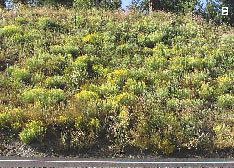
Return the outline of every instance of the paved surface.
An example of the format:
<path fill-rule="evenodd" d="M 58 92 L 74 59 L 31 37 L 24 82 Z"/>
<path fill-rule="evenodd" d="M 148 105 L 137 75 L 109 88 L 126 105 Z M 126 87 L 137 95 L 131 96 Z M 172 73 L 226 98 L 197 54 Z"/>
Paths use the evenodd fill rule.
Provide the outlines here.
<path fill-rule="evenodd" d="M 70 159 L 62 158 L 31 158 L 33 159 L 25 158 L 18 158 L 20 159 L 14 158 L 0 158 L 0 167 L 52 167 L 89 167 L 136 167 L 140 168 L 151 167 L 166 168 L 164 167 L 171 168 L 182 168 L 187 167 L 192 168 L 194 167 L 199 168 L 234 168 L 234 159 L 178 159 L 156 159 L 147 160 L 115 159 L 82 159 L 68 158 Z"/>

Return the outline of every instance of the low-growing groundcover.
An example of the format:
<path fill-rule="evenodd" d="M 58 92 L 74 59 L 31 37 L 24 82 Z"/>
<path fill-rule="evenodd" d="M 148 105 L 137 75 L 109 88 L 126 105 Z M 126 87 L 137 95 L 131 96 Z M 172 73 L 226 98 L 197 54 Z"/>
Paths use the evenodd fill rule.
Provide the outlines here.
<path fill-rule="evenodd" d="M 155 12 L 150 15 L 146 15 L 133 11 L 124 12 L 120 11 L 113 12 L 98 10 L 75 11 L 62 8 L 56 9 L 40 7 L 42 8 L 19 8 L 17 12 L 11 11 L 3 11 L 0 23 L 0 61 L 1 65 L 0 80 L 0 130 L 1 134 L 20 140 L 29 145 L 37 142 L 42 145 L 51 144 L 58 151 L 71 151 L 80 152 L 95 149 L 105 148 L 107 152 L 114 154 L 131 152 L 130 150 L 157 155 L 168 155 L 175 154 L 181 151 L 200 151 L 208 153 L 214 153 L 218 151 L 229 152 L 233 157 L 234 137 L 234 39 L 234 29 L 225 25 L 217 26 L 211 23 L 206 23 L 200 17 L 189 14 L 185 16 L 177 16 L 169 13 Z"/>

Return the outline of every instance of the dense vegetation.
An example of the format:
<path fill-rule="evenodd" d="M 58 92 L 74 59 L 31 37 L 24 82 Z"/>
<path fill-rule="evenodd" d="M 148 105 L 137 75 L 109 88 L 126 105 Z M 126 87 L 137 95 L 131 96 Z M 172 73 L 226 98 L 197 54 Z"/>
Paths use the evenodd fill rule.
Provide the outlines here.
<path fill-rule="evenodd" d="M 155 12 L 150 15 L 145 15 L 133 11 L 121 12 L 123 11 L 83 10 L 76 11 L 62 8 L 58 10 L 49 8 L 27 8 L 21 7 L 16 11 L 5 11 L 1 13 L 0 28 L 0 133 L 18 139 L 27 144 L 37 143 L 45 144 L 51 141 L 61 150 L 72 150 L 80 151 L 103 145 L 108 147 L 108 150 L 114 153 L 124 152 L 130 149 L 157 154 L 167 155 L 183 150 L 202 150 L 211 153 L 218 150 L 232 150 L 234 142 L 234 122 L 233 118 L 234 104 L 234 61 L 233 48 L 234 30 L 226 25 L 216 26 L 212 23 L 208 24 L 199 17 L 189 14 L 182 16 L 161 12 Z"/>
<path fill-rule="evenodd" d="M 150 8 L 155 11 L 160 10 L 171 12 L 175 13 L 184 14 L 191 12 L 191 11 L 195 13 L 203 16 L 207 21 L 212 20 L 216 22 L 217 24 L 226 23 L 230 25 L 234 26 L 234 0 L 133 0 L 129 6 L 131 8 L 136 8 L 144 12 L 148 12 Z M 6 3 L 15 3 L 19 2 L 23 4 L 29 4 L 33 6 L 46 6 L 51 5 L 56 6 L 63 5 L 69 7 L 74 6 L 81 9 L 82 8 L 90 9 L 90 8 L 94 7 L 111 10 L 120 8 L 123 0 L 0 0 L 0 7 L 6 7 Z M 222 7 L 229 7 L 229 14 L 223 17 L 221 13 Z"/>

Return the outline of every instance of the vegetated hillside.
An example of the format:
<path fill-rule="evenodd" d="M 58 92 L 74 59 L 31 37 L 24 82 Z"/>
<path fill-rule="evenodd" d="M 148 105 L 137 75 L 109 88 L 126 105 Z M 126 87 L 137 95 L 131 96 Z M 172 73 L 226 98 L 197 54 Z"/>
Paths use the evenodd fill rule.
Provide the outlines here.
<path fill-rule="evenodd" d="M 92 10 L 80 11 L 67 10 L 62 8 L 58 10 L 47 8 L 19 8 L 17 12 L 11 11 L 1 13 L 0 28 L 0 129 L 2 135 L 20 139 L 24 143 L 29 144 L 38 143 L 60 151 L 83 151 L 104 148 L 114 154 L 135 151 L 148 152 L 158 155 L 167 155 L 183 151 L 204 151 L 210 153 L 217 151 L 233 151 L 234 137 L 234 57 L 233 53 L 234 45 L 234 39 L 233 28 L 205 23 L 201 18 L 190 15 L 186 16 L 177 16 L 168 13 L 156 12 L 150 16 L 131 11 L 124 12 L 120 11 L 113 12 Z"/>

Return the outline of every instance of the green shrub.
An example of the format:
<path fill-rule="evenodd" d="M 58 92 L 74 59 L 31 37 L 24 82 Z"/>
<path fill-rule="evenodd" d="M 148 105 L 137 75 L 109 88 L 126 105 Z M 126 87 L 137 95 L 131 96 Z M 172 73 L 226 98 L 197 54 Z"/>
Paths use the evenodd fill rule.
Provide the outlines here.
<path fill-rule="evenodd" d="M 56 56 L 52 55 L 48 55 L 48 57 L 46 56 L 41 58 L 43 59 L 45 63 L 42 68 L 42 71 L 46 73 L 45 74 L 53 75 L 56 74 L 63 74 L 63 70 L 66 68 L 68 61 L 67 63 L 68 59 L 67 58 L 61 55 Z"/>
<path fill-rule="evenodd" d="M 40 29 L 47 30 L 59 30 L 61 29 L 61 25 L 55 20 L 50 18 L 39 18 L 38 25 Z"/>
<path fill-rule="evenodd" d="M 174 56 L 174 53 L 178 55 L 181 53 L 181 50 L 177 49 L 179 48 L 174 47 L 171 49 L 169 49 L 169 47 L 163 43 L 161 42 L 157 44 L 153 49 L 153 55 L 157 57 L 163 57 L 167 59 L 169 59 L 173 54 Z"/>
<path fill-rule="evenodd" d="M 69 118 L 63 114 L 62 114 L 56 118 L 56 125 L 60 128 L 62 129 L 66 127 L 70 127 L 71 123 L 72 120 L 75 120 L 73 119 L 71 119 Z"/>
<path fill-rule="evenodd" d="M 193 56 L 188 56 L 190 57 L 186 57 L 186 61 L 187 65 L 186 63 L 186 69 L 202 69 L 204 66 L 204 60 L 202 58 L 198 58 Z"/>
<path fill-rule="evenodd" d="M 39 85 L 43 83 L 45 77 L 44 74 L 43 74 L 39 72 L 40 73 L 34 73 L 34 74 L 31 78 L 31 82 L 35 85 Z"/>
<path fill-rule="evenodd" d="M 93 44 L 94 45 L 99 44 L 100 45 L 101 44 L 103 39 L 103 35 L 102 34 L 94 33 L 93 34 L 89 34 L 82 39 L 83 42 L 86 43 Z"/>
<path fill-rule="evenodd" d="M 46 129 L 43 125 L 42 122 L 38 121 L 31 121 L 31 122 L 26 124 L 26 126 L 19 135 L 21 141 L 26 144 L 30 144 L 34 142 L 42 142 L 44 134 L 45 134 Z"/>
<path fill-rule="evenodd" d="M 161 87 L 156 89 L 155 92 L 155 93 L 160 100 L 162 100 L 166 98 L 168 98 L 168 97 L 170 93 L 169 94 L 169 89 L 166 85 L 165 87 L 163 86 Z"/>
<path fill-rule="evenodd" d="M 214 144 L 217 150 L 218 149 L 232 148 L 234 147 L 233 143 L 234 139 L 234 134 L 233 134 L 231 126 L 227 125 L 224 123 L 220 124 L 216 124 L 213 128 L 214 132 L 215 130 Z"/>
<path fill-rule="evenodd" d="M 175 91 L 175 95 L 174 96 L 181 99 L 184 98 L 188 98 L 193 97 L 194 92 L 193 94 L 193 92 L 194 91 L 189 88 L 184 88 L 182 89 L 176 89 Z"/>
<path fill-rule="evenodd" d="M 180 100 L 176 98 L 171 98 L 173 99 L 169 99 L 167 102 L 167 107 L 172 110 L 176 110 L 180 108 Z"/>
<path fill-rule="evenodd" d="M 39 57 L 39 59 L 42 59 L 44 63 L 44 65 L 40 68 L 42 68 L 42 72 L 46 73 L 44 74 L 53 75 L 57 74 L 59 75 L 63 74 L 63 72 L 67 65 L 70 59 L 69 58 L 69 54 L 68 57 L 60 55 L 55 56 L 55 55 L 44 54 Z"/>
<path fill-rule="evenodd" d="M 65 45 L 64 47 L 57 45 L 53 45 L 55 46 L 50 46 L 50 52 L 53 54 L 63 54 L 61 55 L 67 54 L 71 54 L 73 58 L 76 58 L 80 53 L 79 49 L 76 47 L 72 45 Z"/>
<path fill-rule="evenodd" d="M 172 112 L 170 112 L 159 110 L 159 107 L 154 106 L 150 111 L 150 115 L 147 119 L 148 127 L 147 125 L 148 134 L 152 134 L 149 136 L 150 142 L 152 146 L 151 149 L 155 154 L 161 153 L 165 155 L 168 155 L 174 152 L 176 145 L 176 137 L 178 136 L 178 132 L 181 128 L 179 124 L 179 120 L 177 116 Z"/>
<path fill-rule="evenodd" d="M 223 34 L 221 38 L 221 43 L 224 45 L 228 45 L 231 44 L 229 45 L 233 44 L 234 40 L 233 41 L 234 35 L 232 34 Z"/>
<path fill-rule="evenodd" d="M 66 68 L 69 63 L 71 59 L 70 59 L 69 55 L 65 56 L 60 55 L 55 55 L 44 53 L 46 54 L 40 54 L 39 56 L 35 56 L 31 58 L 29 58 L 26 62 L 26 64 L 29 70 L 30 71 L 34 72 L 35 71 L 39 71 L 45 74 L 46 75 L 59 75 L 63 74 L 64 69 Z"/>
<path fill-rule="evenodd" d="M 49 88 L 58 88 L 63 89 L 65 86 L 65 81 L 63 76 L 55 76 L 51 77 L 47 77 L 45 81 L 45 86 Z"/>
<path fill-rule="evenodd" d="M 16 123 L 11 123 L 11 130 L 12 130 L 14 134 L 18 134 L 22 129 L 22 124 L 18 122 L 14 122 Z"/>
<path fill-rule="evenodd" d="M 88 125 L 87 118 L 84 117 L 84 116 L 80 116 L 76 118 L 75 121 L 75 128 L 79 130 L 86 131 L 88 130 Z"/>
<path fill-rule="evenodd" d="M 204 82 L 201 86 L 201 88 L 199 90 L 199 94 L 201 98 L 207 99 L 211 99 L 213 96 L 214 92 L 214 88 L 211 86 L 209 86 L 209 84 Z"/>
<path fill-rule="evenodd" d="M 7 109 L 7 111 L 5 112 L 0 113 L 0 132 L 5 133 L 9 132 L 15 134 L 16 132 L 16 134 L 20 131 L 22 127 L 22 123 L 24 122 L 25 118 L 24 111 L 18 108 L 13 108 L 15 109 Z"/>
<path fill-rule="evenodd" d="M 170 142 L 169 143 L 167 139 L 159 143 L 158 147 L 162 152 L 164 155 L 168 155 L 174 152 L 176 146 L 172 144 Z"/>
<path fill-rule="evenodd" d="M 80 86 L 83 82 L 87 80 L 90 75 L 89 75 L 92 71 L 92 65 L 90 57 L 89 57 L 86 55 L 78 57 L 77 57 L 75 61 L 71 63 L 71 65 L 65 70 L 66 78 L 71 85 L 77 87 L 75 86 Z"/>
<path fill-rule="evenodd" d="M 102 64 L 96 64 L 92 66 L 92 69 L 94 72 L 95 73 L 100 77 L 103 77 L 107 75 L 108 69 L 109 68 L 104 68 Z"/>
<path fill-rule="evenodd" d="M 152 48 L 154 47 L 156 43 L 160 42 L 162 40 L 163 34 L 160 32 L 155 32 L 147 35 L 141 34 L 140 34 L 137 36 L 138 42 L 141 46 L 145 47 Z"/>
<path fill-rule="evenodd" d="M 126 90 L 131 92 L 135 94 L 143 94 L 146 88 L 146 86 L 144 82 L 143 81 L 139 82 L 136 82 L 138 81 L 132 79 L 128 79 L 125 83 L 124 89 L 126 89 Z"/>
<path fill-rule="evenodd" d="M 38 58 L 34 57 L 30 58 L 26 60 L 26 65 L 29 70 L 29 71 L 34 72 L 39 70 L 43 68 L 41 67 L 45 64 L 44 63 L 43 59 Z"/>
<path fill-rule="evenodd" d="M 59 89 L 50 89 L 52 90 L 48 90 L 47 93 L 48 94 L 47 99 L 48 99 L 46 103 L 50 105 L 52 105 L 56 104 L 65 100 L 65 94 L 63 90 Z"/>
<path fill-rule="evenodd" d="M 40 38 L 40 33 L 37 31 L 35 30 L 31 30 L 33 31 L 26 32 L 19 34 L 21 33 L 18 33 L 11 37 L 11 39 L 13 42 L 14 43 L 25 44 L 26 42 L 29 46 L 31 42 L 39 38 Z"/>
<path fill-rule="evenodd" d="M 76 87 L 81 85 L 88 77 L 88 73 L 85 69 L 77 68 L 71 68 L 73 69 L 69 72 L 68 73 L 66 78 L 71 85 Z"/>
<path fill-rule="evenodd" d="M 93 100 L 99 99 L 98 98 L 98 96 L 95 92 L 83 90 L 81 92 L 75 95 L 75 98 L 80 101 L 87 101 L 92 99 Z"/>
<path fill-rule="evenodd" d="M 175 57 L 171 57 L 169 61 L 169 68 L 172 72 L 176 73 L 180 73 L 184 71 L 186 68 L 185 58 L 177 56 L 173 56 Z"/>
<path fill-rule="evenodd" d="M 0 35 L 6 37 L 10 37 L 14 35 L 22 33 L 22 29 L 19 27 L 14 25 L 11 25 L 3 27 L 0 31 Z"/>
<path fill-rule="evenodd" d="M 78 57 L 80 55 L 80 51 L 78 47 L 71 45 L 65 45 L 64 50 L 66 54 L 71 54 L 73 57 L 74 58 Z"/>
<path fill-rule="evenodd" d="M 89 62 L 90 64 L 90 57 L 86 55 L 82 56 L 81 56 L 77 58 L 76 59 L 72 66 L 76 68 L 81 68 L 79 69 L 83 68 L 87 69 L 88 67 Z"/>
<path fill-rule="evenodd" d="M 119 69 L 121 70 L 116 70 L 108 74 L 107 73 L 108 78 L 108 82 L 109 81 L 114 84 L 114 83 L 120 86 L 121 86 L 125 83 L 123 82 L 126 81 L 128 76 L 128 71 L 124 69 Z"/>
<path fill-rule="evenodd" d="M 32 40 L 36 40 L 35 41 L 41 38 L 42 34 L 43 33 L 39 31 L 41 30 L 39 30 L 35 28 L 36 29 L 31 29 L 27 32 L 24 34 L 29 37 L 27 38 L 30 39 L 29 42 L 32 42 Z"/>
<path fill-rule="evenodd" d="M 203 101 L 199 99 L 191 99 L 187 98 L 189 99 L 182 99 L 180 103 L 181 103 L 181 107 L 184 108 L 188 108 L 196 110 L 202 109 L 203 105 Z"/>
<path fill-rule="evenodd" d="M 65 94 L 63 90 L 59 89 L 54 89 L 48 90 L 40 88 L 36 88 L 38 89 L 33 89 L 26 91 L 22 94 L 23 101 L 26 103 L 40 103 L 45 106 L 46 105 L 53 105 L 65 100 Z"/>
<path fill-rule="evenodd" d="M 154 51 L 153 53 L 153 49 L 146 47 L 145 46 L 142 50 L 143 55 L 149 56 L 147 55 L 153 55 Z"/>
<path fill-rule="evenodd" d="M 110 135 L 113 137 L 110 140 L 112 144 L 109 148 L 115 152 L 124 152 L 127 145 L 129 145 L 130 138 L 129 137 L 129 126 L 130 122 L 129 112 L 127 108 L 123 107 L 120 112 L 118 116 L 115 118 L 115 122 L 109 126 L 112 128 L 110 129 L 111 131 Z"/>
<path fill-rule="evenodd" d="M 26 103 L 34 103 L 38 101 L 41 102 L 43 102 L 45 98 L 45 94 L 46 90 L 41 88 L 37 88 L 39 89 L 32 89 L 24 92 L 22 96 L 23 97 L 23 101 Z"/>
<path fill-rule="evenodd" d="M 17 16 L 16 21 L 19 25 L 27 24 L 27 22 L 28 22 L 26 18 L 22 17 L 18 17 Z"/>
<path fill-rule="evenodd" d="M 132 144 L 137 148 L 144 152 L 150 150 L 152 146 L 151 141 L 148 135 L 149 135 L 148 127 L 149 123 L 146 119 L 141 116 L 140 116 L 138 121 L 134 124 L 135 126 L 134 130 L 131 131 L 132 136 L 133 140 Z"/>
<path fill-rule="evenodd" d="M 50 52 L 53 54 L 64 54 L 65 52 L 63 47 L 58 45 L 53 45 L 55 46 L 50 46 Z"/>
<path fill-rule="evenodd" d="M 71 133 L 66 133 L 66 132 L 61 135 L 61 141 L 63 145 L 63 148 L 67 149 L 84 150 L 90 148 L 95 142 L 94 143 L 94 139 L 91 135 L 91 137 L 85 134 L 85 132 L 78 130 L 79 131 L 75 130 L 76 131 L 71 131 Z M 68 146 L 69 144 L 69 148 Z"/>
<path fill-rule="evenodd" d="M 133 94 L 124 92 L 116 96 L 114 97 L 116 98 L 114 98 L 116 102 L 117 102 L 124 105 L 128 105 L 132 104 L 135 98 L 135 96 Z"/>
<path fill-rule="evenodd" d="M 119 88 L 116 84 L 112 84 L 111 82 L 107 81 L 107 82 L 102 84 L 101 86 L 97 87 L 97 93 L 102 96 L 104 97 L 108 97 L 112 95 L 114 95 L 118 93 L 119 93 L 120 89 Z"/>
<path fill-rule="evenodd" d="M 26 82 L 29 81 L 29 80 L 31 76 L 29 72 L 27 71 L 29 70 L 19 68 L 15 67 L 17 68 L 13 68 L 11 73 L 11 77 L 15 80 L 18 81 L 22 81 Z"/>
<path fill-rule="evenodd" d="M 198 114 L 190 113 L 186 113 L 182 115 L 181 120 L 182 121 L 181 123 L 183 126 L 183 130 L 181 134 L 181 144 L 183 148 L 192 149 L 198 150 L 201 149 L 208 151 L 213 150 L 213 139 L 212 126 L 211 126 L 207 123 L 207 119 L 210 113 L 210 111 L 206 110 L 202 111 L 198 111 Z"/>
<path fill-rule="evenodd" d="M 184 27 L 180 25 L 179 26 L 179 22 L 177 23 L 175 24 L 177 25 L 170 26 L 172 25 L 168 26 L 167 24 L 167 26 L 163 28 L 163 34 L 164 34 L 162 38 L 162 41 L 166 44 L 171 45 L 177 42 L 178 37 L 179 39 L 179 41 L 185 42 L 190 38 L 194 36 L 191 32 L 190 32 Z"/>
<path fill-rule="evenodd" d="M 166 68 L 168 63 L 167 59 L 161 56 L 155 56 L 147 58 L 146 62 L 146 66 L 150 66 L 148 67 L 152 70 L 164 69 Z"/>
<path fill-rule="evenodd" d="M 90 8 L 91 8 L 92 2 L 91 0 L 75 0 L 73 5 L 75 8 L 76 9 L 80 9 L 78 10 L 82 9 L 86 9 L 86 10 Z"/>
<path fill-rule="evenodd" d="M 24 110 L 20 108 L 15 108 L 9 111 L 10 119 L 8 121 L 10 125 L 10 129 L 14 135 L 18 135 L 18 134 L 22 129 L 23 123 L 24 123 L 26 118 Z"/>
<path fill-rule="evenodd" d="M 188 73 L 184 75 L 183 83 L 187 86 L 189 87 L 193 86 L 197 88 L 200 88 L 202 84 L 206 81 L 207 81 L 208 77 L 209 77 L 210 73 L 205 71 L 201 71 L 195 70 L 194 72 Z"/>
<path fill-rule="evenodd" d="M 151 74 L 149 70 L 148 70 L 144 67 L 140 67 L 138 68 L 134 68 L 129 71 L 128 77 L 134 79 L 134 80 L 145 81 L 148 79 L 149 81 L 151 78 L 150 79 L 151 75 Z"/>
<path fill-rule="evenodd" d="M 228 108 L 233 108 L 234 96 L 230 94 L 223 94 L 225 95 L 218 96 L 217 101 L 217 103 L 219 107 Z"/>
<path fill-rule="evenodd" d="M 98 135 L 101 129 L 100 121 L 96 118 L 91 118 L 91 119 L 88 125 L 89 125 L 90 129 L 91 132 L 97 135 Z"/>
<path fill-rule="evenodd" d="M 0 114 L 0 131 L 3 131 L 11 128 L 10 127 L 11 114 L 7 112 L 3 112 L 1 113 Z"/>
<path fill-rule="evenodd" d="M 217 65 L 217 61 L 215 56 L 214 53 L 210 53 L 214 55 L 207 55 L 204 59 L 204 65 L 208 68 L 210 69 L 216 66 Z"/>
<path fill-rule="evenodd" d="M 75 121 L 75 127 L 77 130 L 81 130 L 89 134 L 90 133 L 95 133 L 97 135 L 100 130 L 100 121 L 96 118 L 91 118 L 83 116 L 80 116 L 76 118 Z"/>
<path fill-rule="evenodd" d="M 116 51 L 119 52 L 117 53 L 121 55 L 126 54 L 132 53 L 136 47 L 135 45 L 131 44 L 126 43 L 128 44 L 123 44 L 116 47 Z"/>
<path fill-rule="evenodd" d="M 76 130 L 71 133 L 71 139 L 70 144 L 73 149 L 79 149 L 77 150 L 86 149 L 92 147 L 93 145 L 97 143 L 98 138 L 100 129 L 100 122 L 98 119 L 94 118 L 87 118 L 84 116 L 80 116 L 75 119 L 75 126 Z"/>
<path fill-rule="evenodd" d="M 233 88 L 234 81 L 230 76 L 226 75 L 222 76 L 221 76 L 217 78 L 218 89 L 222 92 L 220 93 L 226 93 L 231 89 Z"/>

